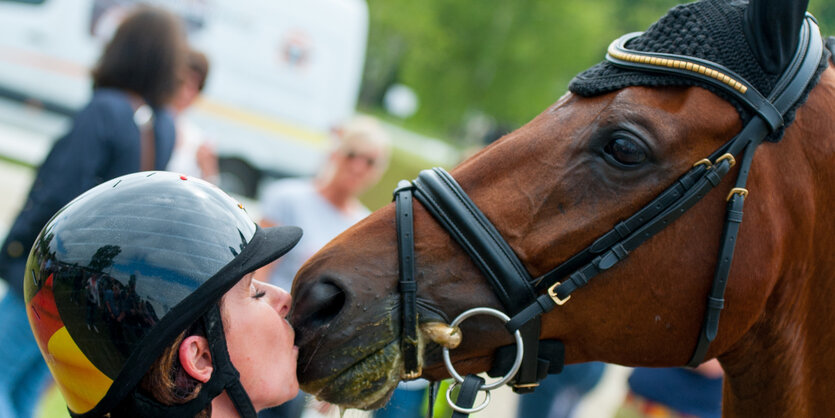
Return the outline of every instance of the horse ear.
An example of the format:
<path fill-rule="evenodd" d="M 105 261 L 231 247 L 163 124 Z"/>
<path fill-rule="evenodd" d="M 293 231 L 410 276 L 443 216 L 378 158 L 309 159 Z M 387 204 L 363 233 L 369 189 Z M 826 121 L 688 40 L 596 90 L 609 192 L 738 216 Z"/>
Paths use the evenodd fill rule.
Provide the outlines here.
<path fill-rule="evenodd" d="M 779 74 L 790 62 L 796 49 L 800 30 L 809 0 L 751 0 L 745 11 L 744 22 L 745 37 L 763 69 L 772 74 Z"/>

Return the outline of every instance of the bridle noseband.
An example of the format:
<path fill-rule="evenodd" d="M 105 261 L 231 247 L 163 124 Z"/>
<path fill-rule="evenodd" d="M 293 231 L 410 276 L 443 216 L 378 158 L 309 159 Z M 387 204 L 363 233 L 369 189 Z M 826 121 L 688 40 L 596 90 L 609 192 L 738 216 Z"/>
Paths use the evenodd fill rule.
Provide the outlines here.
<path fill-rule="evenodd" d="M 708 157 L 695 163 L 692 168 L 645 206 L 604 234 L 587 247 L 544 275 L 533 279 L 504 239 L 453 178 L 441 168 L 422 171 L 414 182 L 402 182 L 395 191 L 403 316 L 401 346 L 404 357 L 404 378 L 413 379 L 420 375 L 417 344 L 416 284 L 414 270 L 414 246 L 411 199 L 413 195 L 464 249 L 487 279 L 510 317 L 505 326 L 511 332 L 520 331 L 524 346 L 524 354 L 519 371 L 512 383 L 516 392 L 531 391 L 546 374 L 562 371 L 562 348 L 554 349 L 555 341 L 539 341 L 541 314 L 567 302 L 574 291 L 586 285 L 591 278 L 613 266 L 696 204 L 738 163 L 740 167 L 736 182 L 727 197 L 726 215 L 720 243 L 720 250 L 699 339 L 688 365 L 694 367 L 700 364 L 717 333 L 720 312 L 724 305 L 724 295 L 747 190 L 745 186 L 755 150 L 768 134 L 784 126 L 783 117 L 797 102 L 812 81 L 824 52 L 822 39 L 813 17 L 807 14 L 803 24 L 795 56 L 768 97 L 763 96 L 746 80 L 721 65 L 692 57 L 630 50 L 624 45 L 641 33 L 627 34 L 610 45 L 606 58 L 612 64 L 625 69 L 680 76 L 713 86 L 730 95 L 755 114 L 738 134 Z M 495 367 L 490 376 L 504 374 L 511 367 L 502 354 L 503 346 L 496 355 L 497 362 L 507 363 L 506 367 Z M 482 385 L 455 378 L 463 383 L 462 397 L 467 387 L 480 389 Z"/>

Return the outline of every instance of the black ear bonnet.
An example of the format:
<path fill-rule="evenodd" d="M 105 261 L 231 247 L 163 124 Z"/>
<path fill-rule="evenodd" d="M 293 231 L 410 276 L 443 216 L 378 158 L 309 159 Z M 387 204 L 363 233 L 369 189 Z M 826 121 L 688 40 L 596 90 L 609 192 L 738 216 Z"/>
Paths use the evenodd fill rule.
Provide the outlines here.
<path fill-rule="evenodd" d="M 676 6 L 641 35 L 629 42 L 626 46 L 637 51 L 679 54 L 707 60 L 722 65 L 744 78 L 762 94 L 767 95 L 774 87 L 782 71 L 770 72 L 764 68 L 751 46 L 761 43 L 761 39 L 748 40 L 756 35 L 746 34 L 745 13 L 747 1 L 706 0 L 699 2 Z M 668 74 L 653 74 L 619 68 L 603 60 L 576 76 L 569 85 L 569 91 L 582 96 L 595 96 L 631 86 L 698 86 L 708 89 L 733 104 L 745 123 L 752 115 L 731 96 L 707 84 L 691 79 Z M 776 142 L 782 137 L 783 129 L 793 121 L 796 108 L 803 103 L 828 63 L 829 54 L 825 51 L 814 79 L 796 105 L 786 114 L 784 127 L 770 135 L 767 140 Z M 793 49 L 781 55 L 791 57 Z"/>

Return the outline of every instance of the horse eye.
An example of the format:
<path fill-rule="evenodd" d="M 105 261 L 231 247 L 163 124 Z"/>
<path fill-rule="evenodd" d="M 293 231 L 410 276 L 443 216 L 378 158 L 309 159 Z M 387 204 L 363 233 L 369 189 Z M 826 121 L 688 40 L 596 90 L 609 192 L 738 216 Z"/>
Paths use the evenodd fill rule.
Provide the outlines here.
<path fill-rule="evenodd" d="M 616 137 L 609 142 L 604 148 L 604 152 L 606 153 L 617 162 L 623 165 L 630 166 L 635 166 L 643 163 L 646 159 L 646 154 L 642 147 L 633 139 L 622 137 Z"/>

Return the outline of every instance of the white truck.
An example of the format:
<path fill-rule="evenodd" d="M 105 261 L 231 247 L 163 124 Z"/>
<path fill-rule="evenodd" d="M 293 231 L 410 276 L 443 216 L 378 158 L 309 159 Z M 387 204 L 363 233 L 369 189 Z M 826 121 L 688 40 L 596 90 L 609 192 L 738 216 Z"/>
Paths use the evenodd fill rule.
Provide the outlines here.
<path fill-rule="evenodd" d="M 0 96 L 37 105 L 51 113 L 70 115 L 86 103 L 91 93 L 89 73 L 124 10 L 138 3 L 152 4 L 170 9 L 183 18 L 188 30 L 190 43 L 210 57 L 211 69 L 204 95 L 189 115 L 210 138 L 220 157 L 223 187 L 234 193 L 253 197 L 262 176 L 310 175 L 315 171 L 328 145 L 328 134 L 331 128 L 354 114 L 363 70 L 368 30 L 368 8 L 363 0 L 0 0 Z"/>

